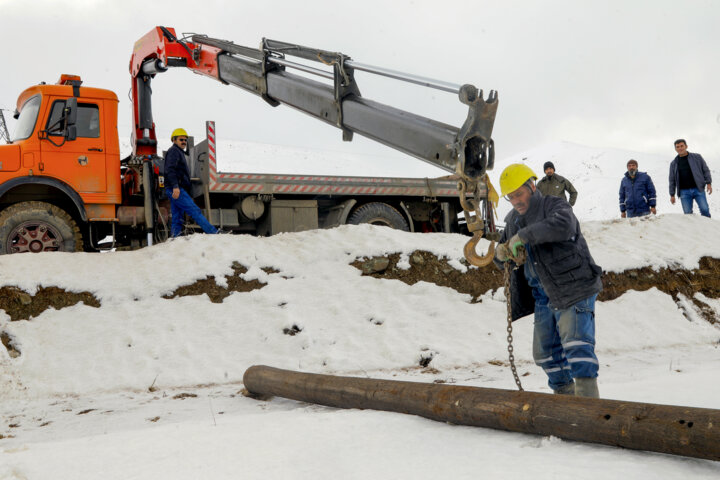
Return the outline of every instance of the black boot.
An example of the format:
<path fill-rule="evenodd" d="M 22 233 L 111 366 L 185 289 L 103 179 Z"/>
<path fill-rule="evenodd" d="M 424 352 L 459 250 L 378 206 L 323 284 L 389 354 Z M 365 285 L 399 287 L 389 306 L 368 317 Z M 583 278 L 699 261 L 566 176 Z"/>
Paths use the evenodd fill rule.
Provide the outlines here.
<path fill-rule="evenodd" d="M 575 379 L 575 396 L 584 397 L 595 398 L 599 398 L 599 393 L 597 381 L 597 378 L 585 377 L 580 377 Z"/>

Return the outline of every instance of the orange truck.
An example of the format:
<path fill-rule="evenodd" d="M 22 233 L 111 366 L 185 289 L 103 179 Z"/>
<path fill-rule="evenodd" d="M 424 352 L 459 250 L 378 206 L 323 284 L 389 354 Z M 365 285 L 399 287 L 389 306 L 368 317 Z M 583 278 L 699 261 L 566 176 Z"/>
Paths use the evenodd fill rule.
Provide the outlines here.
<path fill-rule="evenodd" d="M 480 237 L 496 238 L 486 171 L 492 168 L 494 153 L 491 136 L 498 100 L 493 91 L 485 101 L 481 91 L 469 84 L 461 86 L 362 64 L 343 54 L 264 39 L 258 50 L 202 35 L 179 39 L 172 28 L 156 27 L 136 42 L 130 64 L 133 127 L 131 155 L 121 159 L 117 129 L 118 97 L 109 90 L 84 86 L 79 75 L 61 75 L 58 83 L 33 85 L 20 94 L 17 103 L 15 131 L 8 145 L 0 145 L 0 253 L 59 251 L 94 251 L 111 248 L 137 248 L 165 240 L 169 229 L 168 199 L 163 194 L 163 159 L 159 153 L 152 112 L 151 79 L 176 66 L 255 93 L 272 106 L 285 104 L 341 129 L 345 141 L 357 133 L 442 168 L 453 175 L 437 179 L 256 174 L 217 171 L 214 122 L 208 122 L 206 138 L 197 144 L 192 139 L 187 153 L 194 185 L 192 195 L 213 224 L 233 232 L 265 235 L 314 228 L 327 228 L 348 223 L 373 223 L 411 231 L 471 231 L 476 242 Z M 358 70 L 455 93 L 468 108 L 468 115 L 460 129 L 361 97 L 354 75 Z M 457 220 L 463 211 L 465 222 Z"/>

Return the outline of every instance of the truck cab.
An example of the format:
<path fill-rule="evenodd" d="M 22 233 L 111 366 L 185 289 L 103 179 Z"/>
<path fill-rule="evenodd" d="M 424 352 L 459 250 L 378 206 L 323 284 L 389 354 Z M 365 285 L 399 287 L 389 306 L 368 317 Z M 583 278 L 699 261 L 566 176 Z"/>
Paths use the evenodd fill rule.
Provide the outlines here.
<path fill-rule="evenodd" d="M 119 144 L 117 132 L 117 96 L 108 90 L 80 86 L 82 82 L 79 76 L 63 75 L 55 85 L 40 84 L 28 88 L 18 97 L 16 114 L 17 124 L 11 143 L 0 147 L 0 252 L 63 250 L 77 251 L 83 249 L 83 242 L 65 238 L 63 230 L 87 229 L 89 222 L 108 222 L 116 219 L 116 207 L 122 200 Z M 46 222 L 25 220 L 27 215 L 22 212 L 40 208 L 53 212 L 53 219 Z"/>

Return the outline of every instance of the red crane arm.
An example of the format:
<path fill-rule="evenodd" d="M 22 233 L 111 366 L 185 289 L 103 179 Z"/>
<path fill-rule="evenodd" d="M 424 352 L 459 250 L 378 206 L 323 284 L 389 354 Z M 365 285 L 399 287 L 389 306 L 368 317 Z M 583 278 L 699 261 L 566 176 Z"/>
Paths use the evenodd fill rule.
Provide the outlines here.
<path fill-rule="evenodd" d="M 217 57 L 222 50 L 216 47 L 196 44 L 182 39 L 178 39 L 173 28 L 155 27 L 135 43 L 129 66 L 131 78 L 133 128 L 132 139 L 134 157 L 151 157 L 157 154 L 157 140 L 154 121 L 152 117 L 151 90 L 150 83 L 154 76 L 167 70 L 169 66 L 185 67 L 196 73 L 210 77 L 219 81 Z"/>

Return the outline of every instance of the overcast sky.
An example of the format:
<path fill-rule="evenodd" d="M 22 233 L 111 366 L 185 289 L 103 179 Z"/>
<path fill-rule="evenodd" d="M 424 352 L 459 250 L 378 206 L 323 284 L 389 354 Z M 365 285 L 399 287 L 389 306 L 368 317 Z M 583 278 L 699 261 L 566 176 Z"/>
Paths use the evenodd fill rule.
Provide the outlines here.
<path fill-rule="evenodd" d="M 179 32 L 198 32 L 254 47 L 265 37 L 344 53 L 361 62 L 500 92 L 500 104 L 494 134 L 499 158 L 551 142 L 568 141 L 596 147 L 613 147 L 674 156 L 672 140 L 685 136 L 691 151 L 701 152 L 709 162 L 720 160 L 720 1 L 514 1 L 412 0 L 345 2 L 320 0 L 290 1 L 176 1 L 0 0 L 0 31 L 3 41 L 3 66 L 0 78 L 0 108 L 14 108 L 18 93 L 41 80 L 53 84 L 63 72 L 81 75 L 86 85 L 111 89 L 120 96 L 119 135 L 130 136 L 129 76 L 128 65 L 134 42 L 157 25 L 172 26 Z M 159 137 L 166 137 L 177 125 L 203 137 L 204 120 L 216 120 L 219 137 L 336 150 L 394 155 L 391 150 L 360 139 L 344 145 L 340 131 L 286 107 L 271 108 L 253 94 L 175 68 L 154 80 L 154 113 Z M 459 126 L 467 113 L 455 95 L 357 73 L 357 80 L 363 96 Z"/>

